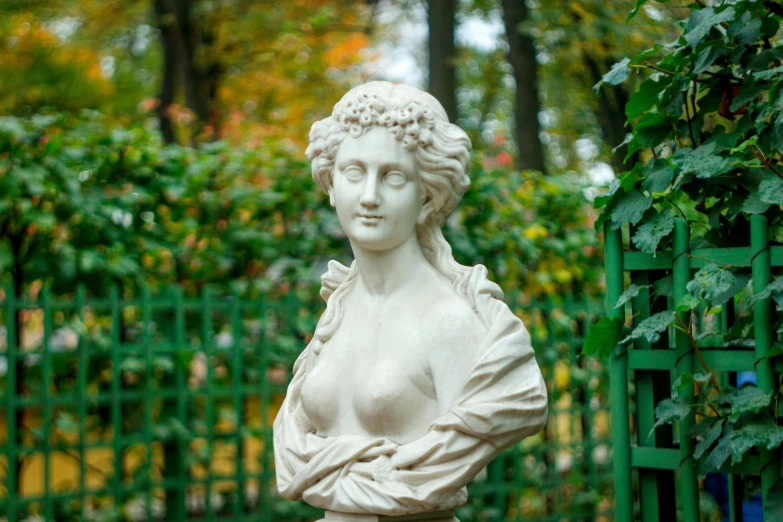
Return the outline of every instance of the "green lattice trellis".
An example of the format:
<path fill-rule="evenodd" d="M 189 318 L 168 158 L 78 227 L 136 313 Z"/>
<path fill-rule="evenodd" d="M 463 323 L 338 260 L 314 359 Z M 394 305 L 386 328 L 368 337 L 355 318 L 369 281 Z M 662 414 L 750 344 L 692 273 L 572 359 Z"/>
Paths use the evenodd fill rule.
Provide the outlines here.
<path fill-rule="evenodd" d="M 733 383 L 739 371 L 756 371 L 758 386 L 767 393 L 773 391 L 783 369 L 783 361 L 764 357 L 773 345 L 772 314 L 780 314 L 770 298 L 756 300 L 754 305 L 753 346 L 715 347 L 707 342 L 694 351 L 691 340 L 683 328 L 671 328 L 654 344 L 638 338 L 628 349 L 620 347 L 612 354 L 610 368 L 612 427 L 616 497 L 616 521 L 631 522 L 636 512 L 643 522 L 675 520 L 679 510 L 686 522 L 700 521 L 698 471 L 695 464 L 693 439 L 683 436 L 677 443 L 671 426 L 663 425 L 654 430 L 656 405 L 670 396 L 670 384 L 677 376 L 708 368 L 719 373 L 721 382 Z M 623 292 L 625 273 L 629 273 L 631 282 L 641 287 L 672 276 L 673 296 L 652 301 L 649 289 L 641 290 L 626 308 L 609 306 L 609 316 L 625 321 L 632 316 L 635 325 L 656 312 L 674 309 L 674 304 L 682 299 L 693 272 L 711 263 L 748 271 L 752 277 L 752 290 L 755 295 L 769 285 L 772 273 L 779 273 L 783 263 L 783 246 L 770 246 L 767 219 L 761 215 L 752 215 L 751 220 L 751 236 L 746 247 L 689 249 L 689 225 L 684 219 L 676 219 L 672 249 L 651 254 L 623 249 L 622 230 L 612 230 L 610 222 L 605 225 L 606 248 L 607 303 L 616 303 Z M 781 479 L 780 449 L 774 451 L 763 449 L 756 454 L 747 456 L 737 465 L 725 465 L 720 471 L 728 473 L 729 483 L 729 503 L 732 522 L 742 520 L 742 502 L 743 482 L 749 476 L 759 476 L 767 512 L 767 521 L 776 520 L 772 511 L 780 493 L 776 488 Z M 719 328 L 726 332 L 737 318 L 733 298 L 719 314 Z M 694 421 L 694 411 L 679 422 L 679 434 L 689 433 Z M 629 376 L 635 390 L 635 402 L 629 401 Z M 678 312 L 681 320 L 689 324 L 688 313 Z M 631 418 L 630 404 L 635 405 L 635 418 Z M 634 471 L 638 476 L 638 488 L 634 488 Z M 693 388 L 685 401 L 693 402 Z M 634 431 L 629 420 L 635 423 Z"/>
<path fill-rule="evenodd" d="M 0 430 L 0 520 L 15 522 L 36 513 L 46 520 L 313 520 L 322 513 L 301 503 L 286 502 L 276 494 L 271 449 L 271 420 L 287 386 L 291 364 L 306 340 L 276 337 L 276 330 L 295 319 L 300 302 L 295 297 L 272 304 L 239 296 L 215 296 L 206 288 L 200 296 L 185 296 L 177 285 L 154 295 L 147 287 L 137 295 L 122 295 L 118 286 L 107 296 L 87 296 L 83 286 L 63 297 L 54 297 L 44 288 L 18 299 L 11 285 L 5 290 L 0 324 L 6 327 L 5 376 L 0 371 L 0 412 L 6 431 Z M 550 422 L 546 432 L 504 453 L 471 487 L 470 503 L 460 511 L 461 520 L 529 520 L 592 519 L 611 514 L 611 469 L 605 372 L 599 362 L 576 357 L 585 331 L 598 313 L 598 303 L 567 301 L 559 304 L 532 302 L 523 307 L 543 371 L 551 386 Z M 69 347 L 56 340 L 66 326 L 77 337 Z M 29 478 L 37 458 L 40 476 Z M 64 480 L 59 466 L 70 463 Z M 38 332 L 38 343 L 24 341 Z M 506 298 L 521 302 L 523 296 L 514 294 Z M 27 475 L 27 487 L 19 485 Z"/>

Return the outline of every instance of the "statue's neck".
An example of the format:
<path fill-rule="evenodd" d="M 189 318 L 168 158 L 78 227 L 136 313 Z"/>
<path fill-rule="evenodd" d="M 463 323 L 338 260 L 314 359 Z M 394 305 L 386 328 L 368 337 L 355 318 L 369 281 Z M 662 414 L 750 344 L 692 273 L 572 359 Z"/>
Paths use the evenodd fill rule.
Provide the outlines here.
<path fill-rule="evenodd" d="M 352 247 L 359 271 L 359 287 L 373 297 L 389 296 L 412 285 L 415 285 L 420 278 L 425 277 L 434 269 L 425 258 L 418 241 L 416 234 L 412 234 L 404 243 L 392 249 L 381 252 L 371 251 L 363 248 L 352 241 Z"/>

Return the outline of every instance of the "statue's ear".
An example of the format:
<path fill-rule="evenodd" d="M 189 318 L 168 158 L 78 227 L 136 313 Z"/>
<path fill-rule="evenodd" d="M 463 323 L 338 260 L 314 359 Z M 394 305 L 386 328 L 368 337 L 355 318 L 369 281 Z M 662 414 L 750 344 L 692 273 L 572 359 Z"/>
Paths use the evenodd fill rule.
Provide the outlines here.
<path fill-rule="evenodd" d="M 333 185 L 334 184 L 330 185 L 327 191 L 329 197 L 330 205 L 335 208 L 335 204 L 334 189 Z"/>
<path fill-rule="evenodd" d="M 417 221 L 418 225 L 423 225 L 426 221 L 434 209 L 433 203 L 433 199 L 429 192 L 425 190 L 422 199 L 422 205 Z"/>

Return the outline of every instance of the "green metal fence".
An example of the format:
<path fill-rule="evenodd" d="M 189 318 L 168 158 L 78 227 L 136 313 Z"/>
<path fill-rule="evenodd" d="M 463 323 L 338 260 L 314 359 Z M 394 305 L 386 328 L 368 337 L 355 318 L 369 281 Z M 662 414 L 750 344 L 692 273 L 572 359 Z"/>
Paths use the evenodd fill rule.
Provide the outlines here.
<path fill-rule="evenodd" d="M 680 375 L 703 370 L 702 365 L 718 372 L 721 382 L 736 385 L 737 372 L 756 371 L 758 386 L 766 392 L 773 391 L 783 366 L 780 360 L 774 364 L 765 355 L 771 348 L 773 335 L 771 315 L 773 311 L 770 299 L 758 299 L 755 304 L 753 346 L 711 347 L 710 339 L 700 340 L 697 325 L 690 338 L 684 328 L 671 328 L 655 344 L 639 338 L 626 350 L 617 348 L 612 356 L 610 367 L 612 430 L 617 522 L 651 522 L 678 520 L 698 522 L 705 513 L 700 508 L 700 489 L 692 439 L 688 437 L 676 437 L 670 425 L 654 428 L 656 405 L 671 396 L 671 383 Z M 654 313 L 669 310 L 685 295 L 693 272 L 711 263 L 747 271 L 752 275 L 753 294 L 758 293 L 769 284 L 771 274 L 783 267 L 783 246 L 770 246 L 767 218 L 755 214 L 751 218 L 751 235 L 748 247 L 690 249 L 689 225 L 683 218 L 675 221 L 672 249 L 651 254 L 623 249 L 622 230 L 613 230 L 608 222 L 605 227 L 606 257 L 607 303 L 616 303 L 624 288 L 624 274 L 630 275 L 630 282 L 643 288 L 631 302 L 631 306 L 609 308 L 609 316 L 625 321 L 627 316 L 636 325 Z M 751 477 L 759 477 L 765 501 L 781 478 L 780 452 L 764 451 L 745 457 L 741 463 L 720 469 L 728 475 L 730 521 L 742 521 L 742 501 Z M 731 328 L 738 316 L 733 298 L 721 310 L 717 323 L 722 333 Z M 653 299 L 647 286 L 671 277 L 673 296 Z M 694 422 L 693 411 L 679 423 L 679 433 L 689 433 Z M 685 402 L 693 404 L 693 387 Z M 697 342 L 698 354 L 692 347 L 692 342 Z M 767 517 L 767 522 L 781 519 Z"/>
<path fill-rule="evenodd" d="M 66 296 L 53 297 L 47 289 L 31 285 L 24 296 L 16 296 L 12 285 L 4 290 L 0 320 L 6 335 L 0 335 L 0 519 L 13 522 L 37 515 L 45 520 L 313 520 L 322 513 L 301 503 L 287 502 L 276 493 L 271 445 L 271 423 L 285 392 L 293 360 L 308 339 L 277 336 L 281 324 L 296 320 L 296 302 L 269 305 L 260 299 L 214 295 L 207 288 L 199 296 L 186 296 L 177 285 L 154 294 L 147 288 L 123 296 L 118 286 L 103 296 L 87 296 L 83 286 Z M 601 306 L 593 301 L 529 304 L 515 308 L 531 330 L 540 364 L 550 387 L 550 418 L 545 432 L 504 453 L 472 483 L 469 504 L 459 511 L 460 520 L 611 520 L 612 512 L 611 448 L 609 442 L 608 388 L 605 370 L 595 361 L 577 358 L 585 331 Z M 522 295 L 508 295 L 509 302 L 523 302 Z"/>

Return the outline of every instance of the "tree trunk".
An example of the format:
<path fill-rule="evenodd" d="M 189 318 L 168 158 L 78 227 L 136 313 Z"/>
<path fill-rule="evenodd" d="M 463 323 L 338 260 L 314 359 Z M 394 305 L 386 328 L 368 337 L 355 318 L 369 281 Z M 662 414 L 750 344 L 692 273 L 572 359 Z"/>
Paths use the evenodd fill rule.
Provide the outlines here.
<path fill-rule="evenodd" d="M 161 101 L 158 111 L 164 138 L 167 142 L 174 142 L 174 136 L 166 110 L 173 100 L 176 87 L 180 85 L 185 104 L 194 114 L 196 119 L 191 135 L 194 138 L 200 134 L 204 125 L 210 124 L 216 129 L 218 119 L 214 105 L 222 69 L 217 61 L 213 58 L 214 32 L 207 22 L 194 14 L 194 7 L 198 0 L 154 0 L 156 18 L 163 50 L 163 66 L 160 97 Z"/>
<path fill-rule="evenodd" d="M 456 0 L 428 0 L 428 15 L 429 37 L 428 45 L 429 57 L 429 92 L 440 101 L 446 111 L 450 121 L 454 122 L 457 117 L 455 62 L 456 57 L 454 38 Z"/>
<path fill-rule="evenodd" d="M 177 73 L 176 60 L 176 35 L 173 14 L 169 11 L 166 0 L 154 0 L 154 8 L 155 22 L 159 31 L 162 50 L 162 73 L 157 111 L 161 132 L 166 143 L 176 143 L 176 138 L 168 111 L 174 99 L 174 91 Z"/>
<path fill-rule="evenodd" d="M 528 18 L 528 9 L 524 0 L 501 0 L 504 22 L 509 45 L 508 57 L 512 67 L 516 85 L 515 102 L 515 134 L 519 151 L 517 163 L 517 167 L 522 170 L 537 170 L 545 173 L 543 148 L 539 139 L 540 127 L 538 119 L 540 108 L 537 89 L 537 75 L 536 52 L 534 41 L 530 36 L 521 32 L 518 26 Z"/>

